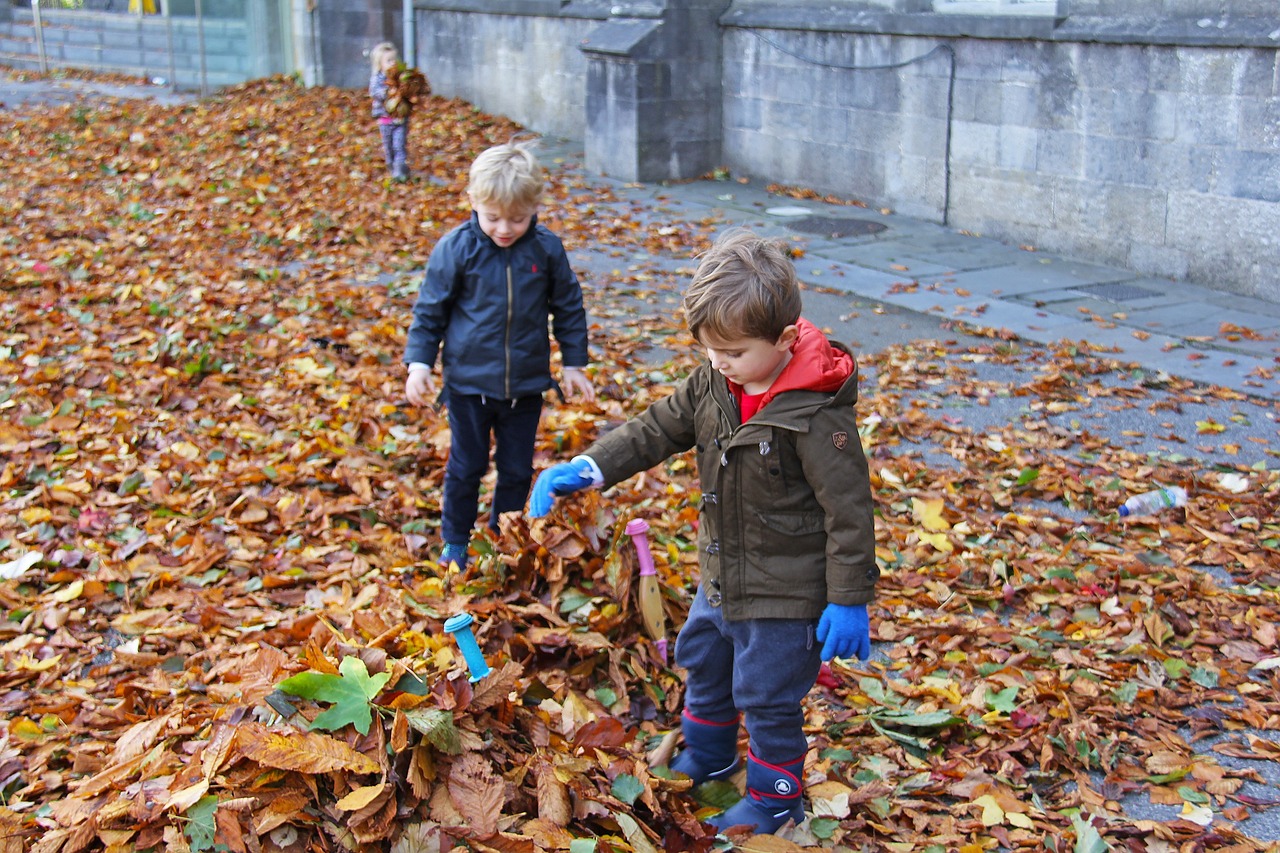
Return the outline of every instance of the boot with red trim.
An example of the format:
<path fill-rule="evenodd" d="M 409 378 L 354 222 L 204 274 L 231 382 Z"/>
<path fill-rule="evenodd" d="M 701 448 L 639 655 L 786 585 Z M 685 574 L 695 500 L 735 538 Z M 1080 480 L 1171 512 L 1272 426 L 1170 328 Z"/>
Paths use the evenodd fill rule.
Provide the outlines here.
<path fill-rule="evenodd" d="M 738 748 L 739 717 L 735 716 L 731 721 L 717 722 L 694 717 L 686 711 L 682 714 L 681 725 L 685 746 L 670 763 L 670 769 L 688 775 L 696 786 L 708 781 L 729 778 L 739 767 Z"/>
<path fill-rule="evenodd" d="M 772 834 L 790 821 L 798 824 L 804 820 L 801 775 L 803 771 L 803 757 L 778 765 L 761 761 L 749 749 L 747 758 L 746 793 L 738 803 L 707 821 L 718 830 L 744 825 L 751 827 L 756 834 Z"/>

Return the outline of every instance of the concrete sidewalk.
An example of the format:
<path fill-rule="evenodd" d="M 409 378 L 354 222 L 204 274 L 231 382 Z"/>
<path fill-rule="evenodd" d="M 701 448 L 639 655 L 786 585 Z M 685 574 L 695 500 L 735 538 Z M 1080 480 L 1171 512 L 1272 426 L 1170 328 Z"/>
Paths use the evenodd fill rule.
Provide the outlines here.
<path fill-rule="evenodd" d="M 589 182 L 609 186 L 620 199 L 636 201 L 649 215 L 687 221 L 717 220 L 726 227 L 741 226 L 791 240 L 804 251 L 796 266 L 806 284 L 840 291 L 911 311 L 978 326 L 1005 330 L 1022 339 L 1043 344 L 1064 340 L 1087 340 L 1145 368 L 1271 400 L 1280 400 L 1280 305 L 1181 282 L 1145 277 L 1111 267 L 1054 256 L 955 231 L 942 225 L 860 207 L 797 199 L 768 191 L 760 181 L 707 180 L 669 184 L 629 184 L 589 175 Z M 581 142 L 543 138 L 538 153 L 545 163 L 580 171 L 583 158 Z"/>

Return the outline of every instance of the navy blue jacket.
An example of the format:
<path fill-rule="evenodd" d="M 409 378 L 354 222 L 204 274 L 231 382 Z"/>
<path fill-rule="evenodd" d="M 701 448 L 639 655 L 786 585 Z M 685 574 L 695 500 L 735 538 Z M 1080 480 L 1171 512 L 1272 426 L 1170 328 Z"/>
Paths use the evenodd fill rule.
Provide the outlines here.
<path fill-rule="evenodd" d="M 581 290 L 561 240 L 534 218 L 527 232 L 509 248 L 500 248 L 484 234 L 473 211 L 470 220 L 449 231 L 434 247 L 413 311 L 403 362 L 434 365 L 440 352 L 445 390 L 454 393 L 483 395 L 509 399 L 541 393 L 555 386 L 550 370 L 550 342 L 548 316 L 565 367 L 585 367 L 588 362 L 588 329 Z"/>

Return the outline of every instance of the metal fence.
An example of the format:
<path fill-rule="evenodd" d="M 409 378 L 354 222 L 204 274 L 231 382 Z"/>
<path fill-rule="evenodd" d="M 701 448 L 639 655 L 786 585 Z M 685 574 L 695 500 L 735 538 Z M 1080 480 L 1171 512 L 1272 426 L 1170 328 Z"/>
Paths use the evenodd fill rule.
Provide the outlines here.
<path fill-rule="evenodd" d="M 51 9 L 75 11 L 115 12 L 125 14 L 159 14 L 159 6 L 164 0 L 31 0 L 30 5 L 35 9 Z M 14 5 L 26 5 L 20 0 L 15 0 Z"/>
<path fill-rule="evenodd" d="M 183 4 L 188 12 L 178 17 L 171 12 L 171 0 L 12 0 L 14 8 L 29 7 L 32 18 L 37 65 L 42 74 L 52 65 L 145 76 L 160 84 L 177 85 L 180 79 L 185 87 L 198 89 L 202 94 L 210 90 L 210 72 L 206 47 L 206 22 L 201 0 L 194 0 L 194 15 L 190 15 L 191 3 Z M 89 39 L 68 37 L 68 30 L 98 33 Z M 227 22 L 217 21 L 212 24 L 225 30 Z"/>

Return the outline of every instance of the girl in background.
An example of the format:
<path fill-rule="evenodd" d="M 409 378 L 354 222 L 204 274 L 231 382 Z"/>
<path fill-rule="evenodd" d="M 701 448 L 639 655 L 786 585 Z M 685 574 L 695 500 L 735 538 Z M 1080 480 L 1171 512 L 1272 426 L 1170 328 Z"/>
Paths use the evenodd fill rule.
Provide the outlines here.
<path fill-rule="evenodd" d="M 400 58 L 397 48 L 391 42 L 381 42 L 370 51 L 371 73 L 369 92 L 372 99 L 372 114 L 378 122 L 387 167 L 396 182 L 408 181 L 407 152 L 408 115 L 393 115 L 386 109 L 390 85 L 389 80 L 400 64 Z"/>

